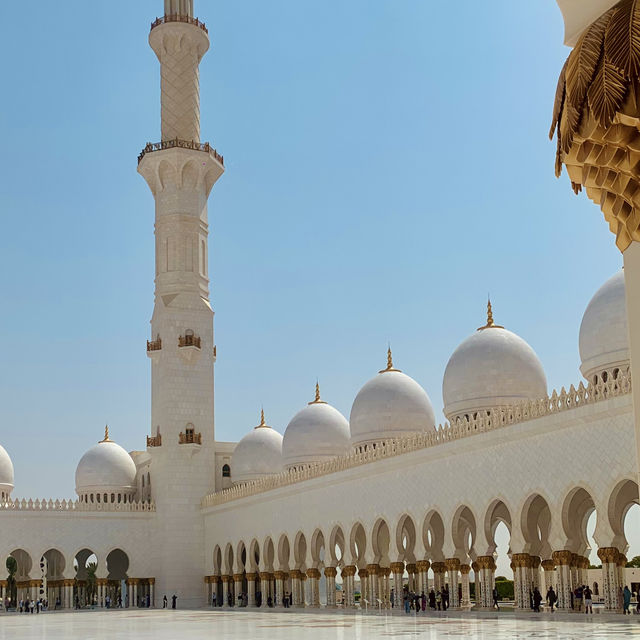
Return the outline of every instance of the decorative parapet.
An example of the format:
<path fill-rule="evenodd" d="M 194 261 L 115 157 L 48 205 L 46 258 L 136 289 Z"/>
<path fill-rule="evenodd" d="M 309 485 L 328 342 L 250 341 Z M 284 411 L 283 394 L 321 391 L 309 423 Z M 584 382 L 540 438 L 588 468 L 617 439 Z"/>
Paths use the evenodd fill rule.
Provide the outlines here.
<path fill-rule="evenodd" d="M 191 24 L 200 28 L 206 33 L 208 34 L 208 30 L 203 22 L 196 18 L 187 15 L 175 14 L 171 14 L 156 19 L 151 25 L 151 30 L 163 24 L 178 22 Z"/>
<path fill-rule="evenodd" d="M 16 499 L 3 502 L 0 502 L 0 513 L 4 511 L 40 511 L 63 512 L 156 512 L 156 506 L 154 502 L 112 503 L 85 503 L 75 500 L 50 500 Z"/>
<path fill-rule="evenodd" d="M 161 434 L 157 434 L 156 436 L 147 436 L 146 441 L 146 446 L 149 447 L 158 447 L 162 445 L 162 439 Z"/>
<path fill-rule="evenodd" d="M 199 151 L 211 154 L 224 167 L 224 157 L 220 154 L 207 142 L 203 143 L 192 140 L 183 140 L 176 138 L 175 139 L 167 140 L 156 143 L 147 143 L 138 157 L 138 163 L 139 165 L 145 155 L 152 152 L 175 148 L 181 148 Z"/>
<path fill-rule="evenodd" d="M 201 348 L 201 337 L 189 334 L 183 336 L 179 336 L 178 341 L 178 348 L 187 347 L 195 347 L 199 349 Z"/>
<path fill-rule="evenodd" d="M 491 431 L 603 401 L 615 397 L 629 394 L 631 390 L 631 378 L 624 374 L 615 379 L 586 386 L 581 382 L 576 389 L 573 384 L 567 392 L 563 386 L 559 394 L 555 389 L 551 395 L 541 399 L 477 412 L 474 419 L 457 419 L 451 423 L 446 422 L 433 432 L 426 432 L 404 438 L 388 439 L 326 462 L 313 464 L 231 487 L 204 497 L 200 503 L 203 509 L 296 483 L 353 468 L 380 460 L 444 444 L 448 442 Z"/>
<path fill-rule="evenodd" d="M 191 432 L 187 431 L 187 433 L 181 432 L 179 435 L 179 444 L 195 444 L 202 445 L 202 438 L 201 433 L 197 432 Z"/>
<path fill-rule="evenodd" d="M 147 340 L 147 352 L 158 351 L 162 349 L 162 341 L 159 335 L 156 339 L 151 341 Z"/>

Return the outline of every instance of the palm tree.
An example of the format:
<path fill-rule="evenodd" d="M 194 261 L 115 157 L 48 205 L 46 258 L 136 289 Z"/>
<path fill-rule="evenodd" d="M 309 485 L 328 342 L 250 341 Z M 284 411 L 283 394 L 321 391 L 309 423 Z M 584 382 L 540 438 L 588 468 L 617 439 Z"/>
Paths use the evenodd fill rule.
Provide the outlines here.
<path fill-rule="evenodd" d="M 18 566 L 15 557 L 9 556 L 6 561 L 6 568 L 8 572 L 7 584 L 8 594 L 9 599 L 14 606 L 17 598 L 17 586 L 15 576 L 17 572 Z"/>
<path fill-rule="evenodd" d="M 95 562 L 91 562 L 86 565 L 87 575 L 86 581 L 87 583 L 87 596 L 89 604 L 93 604 L 95 593 L 96 595 L 96 587 L 97 577 L 96 579 L 97 563 Z"/>

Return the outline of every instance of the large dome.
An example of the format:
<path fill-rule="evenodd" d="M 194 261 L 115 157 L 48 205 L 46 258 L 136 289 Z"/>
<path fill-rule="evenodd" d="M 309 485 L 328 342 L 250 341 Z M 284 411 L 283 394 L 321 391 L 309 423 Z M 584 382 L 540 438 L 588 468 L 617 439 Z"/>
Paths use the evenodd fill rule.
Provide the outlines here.
<path fill-rule="evenodd" d="M 75 477 L 76 483 L 76 491 L 79 496 L 91 496 L 96 495 L 96 501 L 100 500 L 97 495 L 104 493 L 130 497 L 135 492 L 136 486 L 136 466 L 130 455 L 120 446 L 108 438 L 108 429 L 105 429 L 105 438 L 86 452 L 82 457 L 78 464 Z"/>
<path fill-rule="evenodd" d="M 320 399 L 319 389 L 316 384 L 316 399 L 293 416 L 286 429 L 283 440 L 283 462 L 286 469 L 294 468 L 328 460 L 348 453 L 350 449 L 349 434 L 349 425 L 345 417 L 333 407 Z"/>
<path fill-rule="evenodd" d="M 232 457 L 233 483 L 247 482 L 280 473 L 283 465 L 282 453 L 283 441 L 283 436 L 265 423 L 263 411 L 261 417 L 261 423 L 242 438 L 235 448 Z"/>
<path fill-rule="evenodd" d="M 475 412 L 500 406 L 513 405 L 526 400 L 534 400 L 545 397 L 547 393 L 546 377 L 541 363 L 535 351 L 523 339 L 493 322 L 491 307 L 489 302 L 487 325 L 479 329 L 459 345 L 450 358 L 445 371 L 443 382 L 444 413 L 450 421 L 460 417 L 472 417 Z"/>
<path fill-rule="evenodd" d="M 421 432 L 435 430 L 435 416 L 430 399 L 426 392 L 415 380 L 398 370 L 394 369 L 389 349 L 387 368 L 381 371 L 361 388 L 356 397 L 352 406 L 350 417 L 351 441 L 354 446 L 377 442 L 385 439 L 406 437 Z"/>
<path fill-rule="evenodd" d="M 581 360 L 581 371 L 587 380 L 596 383 L 603 374 L 612 375 L 618 369 L 628 369 L 629 359 L 624 272 L 620 270 L 600 287 L 589 303 L 583 316 L 579 336 L 579 348 Z"/>
<path fill-rule="evenodd" d="M 8 498 L 14 487 L 14 468 L 10 457 L 6 450 L 0 445 L 0 498 L 4 499 Z"/>

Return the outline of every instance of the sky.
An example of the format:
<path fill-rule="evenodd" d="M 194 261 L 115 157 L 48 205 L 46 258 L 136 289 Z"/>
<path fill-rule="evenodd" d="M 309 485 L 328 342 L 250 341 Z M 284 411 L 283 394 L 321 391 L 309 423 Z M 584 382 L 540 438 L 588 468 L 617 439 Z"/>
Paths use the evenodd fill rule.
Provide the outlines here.
<path fill-rule="evenodd" d="M 554 145 L 547 136 L 558 73 L 569 51 L 562 45 L 563 23 L 556 2 L 380 0 L 235 0 L 231 2 L 196 0 L 196 13 L 208 24 L 212 45 L 201 66 L 201 135 L 225 155 L 226 171 L 210 196 L 210 269 L 217 349 L 215 400 L 217 440 L 236 441 L 255 425 L 262 404 L 269 424 L 283 432 L 289 419 L 310 400 L 318 378 L 323 397 L 347 416 L 358 389 L 385 364 L 387 343 L 392 343 L 395 365 L 419 381 L 429 394 L 442 423 L 442 374 L 454 348 L 485 321 L 486 298 L 491 295 L 495 319 L 530 342 L 544 364 L 550 390 L 579 382 L 578 330 L 584 309 L 595 290 L 621 266 L 621 258 L 599 208 L 571 191 L 567 176 L 554 178 Z M 0 42 L 5 89 L 0 114 L 4 152 L 0 157 L 0 268 L 2 359 L 0 370 L 0 442 L 13 456 L 17 497 L 73 497 L 74 469 L 81 455 L 101 438 L 107 422 L 113 438 L 128 450 L 143 449 L 150 424 L 150 368 L 145 352 L 153 301 L 153 198 L 136 169 L 137 155 L 147 141 L 160 140 L 159 65 L 146 40 L 151 21 L 162 12 L 162 0 L 137 0 L 118 13 L 111 2 L 25 0 L 2 7 L 6 29 Z"/>

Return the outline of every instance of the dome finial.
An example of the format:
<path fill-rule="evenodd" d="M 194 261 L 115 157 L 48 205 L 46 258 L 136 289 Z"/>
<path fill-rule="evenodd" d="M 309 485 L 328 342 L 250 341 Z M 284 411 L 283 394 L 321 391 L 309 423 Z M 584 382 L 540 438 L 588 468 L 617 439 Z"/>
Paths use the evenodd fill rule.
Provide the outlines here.
<path fill-rule="evenodd" d="M 260 420 L 260 424 L 255 427 L 255 428 L 259 428 L 268 427 L 268 426 L 265 421 L 264 411 L 263 407 L 261 407 Z"/>
<path fill-rule="evenodd" d="M 108 425 L 105 425 L 105 434 L 104 439 L 100 441 L 100 443 L 107 442 L 111 442 L 109 435 L 109 429 Z"/>
<path fill-rule="evenodd" d="M 478 330 L 481 330 L 489 328 L 505 328 L 502 326 L 496 325 L 493 318 L 492 307 L 490 297 L 488 294 L 487 311 L 487 323 L 484 327 L 479 327 Z"/>
<path fill-rule="evenodd" d="M 393 364 L 392 353 L 391 349 L 390 344 L 389 344 L 387 352 L 387 367 L 379 372 L 379 373 L 383 373 L 393 371 L 401 371 L 399 370 L 394 368 Z"/>
<path fill-rule="evenodd" d="M 319 384 L 318 380 L 316 383 L 315 390 L 315 399 L 311 402 L 307 403 L 310 405 L 315 404 L 326 404 L 325 402 L 321 400 Z"/>

